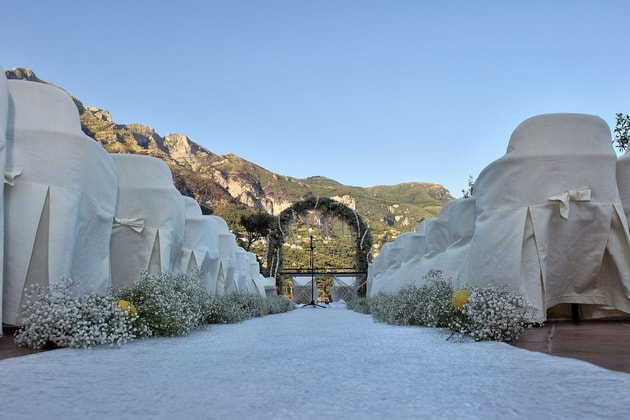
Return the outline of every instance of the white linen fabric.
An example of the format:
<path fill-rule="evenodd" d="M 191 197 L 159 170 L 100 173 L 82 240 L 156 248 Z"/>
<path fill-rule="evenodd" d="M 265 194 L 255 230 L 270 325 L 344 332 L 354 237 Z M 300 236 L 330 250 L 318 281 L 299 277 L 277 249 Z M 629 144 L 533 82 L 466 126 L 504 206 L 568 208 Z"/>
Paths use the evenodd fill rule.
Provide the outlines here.
<path fill-rule="evenodd" d="M 421 272 L 421 261 L 426 252 L 426 227 L 436 219 L 426 219 L 419 223 L 415 231 L 411 232 L 405 239 L 405 248 L 403 256 L 403 260 L 400 267 L 398 275 L 400 279 L 399 281 L 401 286 L 413 285 L 418 286 L 423 283 Z"/>
<path fill-rule="evenodd" d="M 331 291 L 331 298 L 333 302 L 340 302 L 338 301 L 350 302 L 357 297 L 356 288 L 356 277 L 344 276 L 333 276 L 333 285 Z"/>
<path fill-rule="evenodd" d="M 506 286 L 522 294 L 533 308 L 533 317 L 538 321 L 571 315 L 571 304 L 578 304 L 580 318 L 585 319 L 630 315 L 630 236 L 626 214 L 630 212 L 630 154 L 617 159 L 612 146 L 609 127 L 601 118 L 583 114 L 549 114 L 530 118 L 516 128 L 511 138 L 505 155 L 485 168 L 475 182 L 473 197 L 449 201 L 444 206 L 439 216 L 419 223 L 415 233 L 401 235 L 396 241 L 385 244 L 368 271 L 368 297 L 382 291 L 395 292 L 415 278 L 414 284 L 421 285 L 428 270 L 442 270 L 444 279 L 451 279 L 456 287 Z"/>
<path fill-rule="evenodd" d="M 600 117 L 578 114 L 550 114 L 530 118 L 517 127 L 511 137 L 506 155 L 487 166 L 475 181 L 475 230 L 471 242 L 467 271 L 460 280 L 464 284 L 481 287 L 506 285 L 523 294 L 536 311 L 537 320 L 544 321 L 550 308 L 562 310 L 567 304 L 581 304 L 581 318 L 594 318 L 608 314 L 630 313 L 630 243 L 627 220 L 623 210 L 615 178 L 616 156 L 613 149 L 608 125 Z"/>
<path fill-rule="evenodd" d="M 92 291 L 103 294 L 111 287 L 109 242 L 118 186 L 115 166 L 109 154 L 97 143 L 82 132 L 77 108 L 68 93 L 56 87 L 40 83 L 10 79 L 7 84 L 9 93 L 6 153 L 7 158 L 5 176 L 11 174 L 4 198 L 5 225 L 3 322 L 14 326 L 18 321 L 18 313 L 24 297 L 24 288 L 36 284 L 45 288 L 58 282 L 64 277 L 71 278 L 75 284 L 72 292 L 79 294 Z"/>
<path fill-rule="evenodd" d="M 7 175 L 5 171 L 6 167 L 6 138 L 9 102 L 8 82 L 3 68 L 0 65 L 0 169 L 1 173 L 5 174 L 5 179 L 4 183 L 13 183 L 12 179 L 7 179 Z M 0 224 L 0 267 L 3 267 L 4 253 L 4 222 Z M 3 270 L 0 270 L 0 324 L 2 321 L 3 279 Z M 0 194 L 0 220 L 4 221 L 4 194 Z M 2 328 L 0 330 L 0 337 L 3 333 Z"/>
<path fill-rule="evenodd" d="M 238 275 L 236 269 L 236 239 L 235 235 L 227 231 L 227 224 L 225 230 L 219 233 L 219 246 L 220 266 L 217 281 L 217 294 L 222 295 L 237 292 L 238 290 Z"/>
<path fill-rule="evenodd" d="M 265 286 L 265 280 L 264 276 L 260 273 L 260 264 L 257 259 L 256 254 L 251 252 L 247 252 L 247 256 L 249 261 L 249 273 L 251 280 L 253 284 L 253 293 L 258 294 L 263 297 L 267 296 L 266 295 Z"/>
<path fill-rule="evenodd" d="M 264 287 L 265 291 L 265 294 L 267 297 L 276 296 L 278 295 L 276 285 L 276 279 L 273 277 L 264 277 L 263 280 Z"/>
<path fill-rule="evenodd" d="M 412 248 L 413 240 L 416 232 L 406 232 L 399 235 L 394 242 L 394 245 L 390 248 L 386 254 L 385 269 L 379 280 L 381 284 L 379 290 L 383 292 L 394 293 L 406 286 L 413 284 L 415 279 L 415 275 L 409 276 L 403 276 L 402 268 L 406 260 L 413 253 Z"/>
<path fill-rule="evenodd" d="M 292 281 L 293 297 L 292 302 L 298 304 L 307 304 L 314 300 L 316 301 L 318 296 L 318 291 L 316 283 L 316 279 L 313 279 L 312 276 L 293 276 Z"/>
<path fill-rule="evenodd" d="M 115 288 L 130 287 L 143 270 L 159 275 L 165 272 L 177 272 L 177 265 L 183 242 L 186 215 L 184 198 L 173 185 L 172 174 L 166 163 L 157 158 L 142 155 L 128 154 L 110 154 L 116 165 L 119 181 L 118 200 L 112 233 L 111 244 L 112 282 Z"/>
<path fill-rule="evenodd" d="M 616 177 L 622 205 L 627 220 L 630 220 L 630 150 L 628 150 L 618 158 L 616 166 Z"/>
<path fill-rule="evenodd" d="M 449 280 L 457 287 L 461 286 L 461 278 L 462 271 L 467 264 L 471 240 L 474 232 L 475 216 L 475 201 L 474 197 L 451 200 L 445 204 L 438 218 L 427 224 L 426 232 L 427 252 L 421 260 L 418 275 L 422 285 L 429 270 L 440 270 L 445 280 Z"/>
<path fill-rule="evenodd" d="M 395 246 L 395 242 L 387 242 L 381 246 L 380 251 L 373 261 L 368 267 L 368 290 L 369 296 L 375 295 L 382 291 L 386 291 L 387 287 L 385 277 L 385 273 L 390 263 L 390 255 L 393 251 Z"/>
<path fill-rule="evenodd" d="M 236 259 L 235 257 L 236 266 L 235 268 L 236 290 L 241 293 L 254 294 L 254 286 L 250 272 L 250 261 L 246 250 L 239 246 L 234 242 Z"/>
<path fill-rule="evenodd" d="M 178 264 L 178 271 L 185 272 L 199 271 L 202 276 L 208 293 L 215 296 L 217 287 L 217 278 L 219 266 L 219 234 L 216 222 L 213 218 L 203 215 L 201 208 L 195 199 L 191 197 L 184 197 L 186 211 L 185 230 L 182 248 Z"/>

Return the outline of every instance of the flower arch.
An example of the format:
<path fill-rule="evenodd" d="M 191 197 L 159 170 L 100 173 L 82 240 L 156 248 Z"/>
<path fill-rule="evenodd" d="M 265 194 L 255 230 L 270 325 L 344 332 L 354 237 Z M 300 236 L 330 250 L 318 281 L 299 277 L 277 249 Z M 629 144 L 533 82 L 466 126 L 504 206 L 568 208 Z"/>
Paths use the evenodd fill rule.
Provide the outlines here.
<path fill-rule="evenodd" d="M 338 217 L 356 231 L 355 248 L 355 257 L 354 262 L 356 271 L 367 272 L 373 241 L 368 227 L 355 210 L 331 198 L 310 196 L 302 201 L 294 204 L 280 213 L 277 217 L 276 226 L 271 230 L 268 241 L 266 277 L 276 277 L 278 283 L 278 274 L 283 268 L 283 246 L 289 226 L 294 221 L 294 215 L 310 210 L 319 210 L 325 215 Z"/>

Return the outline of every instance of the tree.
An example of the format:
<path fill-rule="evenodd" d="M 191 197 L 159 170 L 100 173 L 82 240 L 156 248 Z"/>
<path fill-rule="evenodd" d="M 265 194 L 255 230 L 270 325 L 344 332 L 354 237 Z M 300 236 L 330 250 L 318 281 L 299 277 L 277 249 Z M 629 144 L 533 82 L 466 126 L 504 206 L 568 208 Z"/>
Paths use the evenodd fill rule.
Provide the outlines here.
<path fill-rule="evenodd" d="M 275 217 L 263 212 L 258 212 L 247 215 L 241 215 L 240 219 L 240 223 L 247 232 L 247 239 L 246 250 L 249 251 L 253 243 L 258 240 L 267 236 L 272 228 L 275 221 Z"/>
<path fill-rule="evenodd" d="M 616 115 L 616 126 L 614 130 L 615 138 L 613 141 L 616 145 L 619 150 L 623 152 L 627 149 L 630 138 L 630 115 L 626 114 L 618 113 Z"/>
<path fill-rule="evenodd" d="M 469 198 L 473 195 L 474 183 L 474 179 L 472 175 L 469 175 L 468 180 L 468 189 L 466 190 L 462 190 L 462 198 Z"/>

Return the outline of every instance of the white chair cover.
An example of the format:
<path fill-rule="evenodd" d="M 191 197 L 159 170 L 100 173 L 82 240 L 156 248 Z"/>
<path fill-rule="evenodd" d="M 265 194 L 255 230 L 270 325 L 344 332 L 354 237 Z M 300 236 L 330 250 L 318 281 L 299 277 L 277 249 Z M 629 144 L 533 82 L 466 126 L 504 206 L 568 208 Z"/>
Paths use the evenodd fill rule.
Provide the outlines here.
<path fill-rule="evenodd" d="M 0 65 L 0 170 L 4 175 L 6 166 L 6 138 L 8 114 L 9 102 L 8 82 L 3 68 Z M 4 249 L 4 222 L 0 226 L 0 267 L 3 267 Z M 3 277 L 3 272 L 0 270 L 0 322 L 2 322 L 2 315 Z M 4 194 L 0 194 L 0 220 L 4 221 L 4 198 Z M 2 330 L 0 327 L 0 336 L 2 336 Z M 11 182 L 10 178 L 8 181 Z"/>
<path fill-rule="evenodd" d="M 380 291 L 391 293 L 397 293 L 401 288 L 414 282 L 414 277 L 407 278 L 400 275 L 401 269 L 406 259 L 411 252 L 410 245 L 415 232 L 406 232 L 399 235 L 393 243 L 393 246 L 388 248 L 386 264 L 386 268 L 380 278 L 381 286 Z"/>
<path fill-rule="evenodd" d="M 403 260 L 396 275 L 398 279 L 398 290 L 404 286 L 411 285 L 420 286 L 423 282 L 421 271 L 421 262 L 423 257 L 426 253 L 426 227 L 436 219 L 432 218 L 423 220 L 417 227 L 415 231 L 407 234 L 404 239 L 404 247 Z"/>
<path fill-rule="evenodd" d="M 367 281 L 369 292 L 368 296 L 373 296 L 384 290 L 385 282 L 384 274 L 389 264 L 389 255 L 394 246 L 394 242 L 387 242 L 382 245 L 379 252 L 376 256 L 373 261 L 368 267 L 368 281 Z"/>
<path fill-rule="evenodd" d="M 276 285 L 276 279 L 273 277 L 263 277 L 263 283 L 265 291 L 265 295 L 268 297 L 273 296 L 278 296 Z"/>
<path fill-rule="evenodd" d="M 129 287 L 138 279 L 140 272 L 144 270 L 157 275 L 166 272 L 175 272 L 182 247 L 186 215 L 184 198 L 174 186 L 170 169 L 165 162 L 157 158 L 142 155 L 128 154 L 110 154 L 116 164 L 119 181 L 118 202 L 111 241 L 112 271 L 112 281 L 115 288 Z"/>
<path fill-rule="evenodd" d="M 616 177 L 622 205 L 627 220 L 630 220 L 630 148 L 625 153 L 618 158 L 616 166 Z"/>
<path fill-rule="evenodd" d="M 264 276 L 260 272 L 260 264 L 257 259 L 255 254 L 251 252 L 247 252 L 249 263 L 249 272 L 251 280 L 253 284 L 253 293 L 258 294 L 264 297 L 266 296 L 264 280 Z"/>
<path fill-rule="evenodd" d="M 207 216 L 202 215 L 201 206 L 191 197 L 184 197 L 186 208 L 185 231 L 182 248 L 178 265 L 178 271 L 183 272 L 190 272 L 194 270 L 200 270 L 207 288 L 207 292 L 212 295 L 216 295 L 217 283 L 217 277 L 219 266 L 219 235 L 217 225 L 214 219 Z"/>
<path fill-rule="evenodd" d="M 234 234 L 230 233 L 219 233 L 219 247 L 220 265 L 219 274 L 217 282 L 218 294 L 220 295 L 238 292 L 238 279 L 236 253 L 237 251 L 236 238 Z M 221 290 L 221 285 L 224 288 Z"/>
<path fill-rule="evenodd" d="M 242 293 L 250 294 L 254 294 L 254 287 L 250 273 L 250 263 L 247 251 L 235 243 L 234 244 L 236 251 L 236 270 L 235 274 L 237 287 L 237 290 Z"/>
<path fill-rule="evenodd" d="M 343 301 L 346 302 L 350 302 L 357 297 L 356 288 L 356 277 L 351 277 L 345 276 L 341 277 L 335 276 L 333 278 L 333 286 L 331 290 L 331 298 L 333 302 Z"/>
<path fill-rule="evenodd" d="M 461 278 L 462 283 L 480 287 L 508 285 L 523 294 L 536 311 L 538 320 L 545 320 L 549 309 L 573 303 L 581 304 L 582 318 L 594 318 L 603 313 L 630 312 L 630 243 L 627 223 L 615 180 L 616 157 L 612 146 L 609 126 L 599 117 L 576 114 L 551 114 L 530 118 L 517 127 L 510 140 L 506 155 L 492 163 L 483 170 L 475 182 L 476 215 L 474 235 L 471 242 L 467 273 Z"/>
<path fill-rule="evenodd" d="M 418 276 L 423 280 L 430 270 L 438 270 L 442 272 L 443 279 L 452 281 L 455 287 L 460 287 L 462 271 L 467 264 L 470 242 L 473 236 L 475 219 L 474 220 L 475 202 L 474 197 L 452 200 L 446 203 L 437 219 L 433 219 L 438 223 L 428 225 L 426 239 L 431 249 L 422 258 L 418 272 Z"/>
<path fill-rule="evenodd" d="M 93 291 L 104 295 L 111 286 L 109 241 L 118 185 L 115 166 L 109 154 L 96 142 L 82 133 L 78 111 L 73 101 L 65 91 L 51 85 L 19 80 L 9 80 L 8 85 L 10 99 L 8 113 L 7 144 L 7 170 L 14 185 L 5 188 L 4 207 L 5 232 L 4 271 L 3 322 L 15 325 L 25 288 L 35 283 L 45 288 L 59 282 L 62 277 L 72 278 L 79 294 Z"/>
<path fill-rule="evenodd" d="M 312 279 L 313 276 L 296 276 L 292 277 L 292 281 L 293 297 L 292 302 L 298 304 L 309 304 L 312 300 L 317 301 L 318 295 L 318 291 L 316 283 L 316 279 Z M 312 280 L 313 280 L 315 284 L 312 284 Z"/>

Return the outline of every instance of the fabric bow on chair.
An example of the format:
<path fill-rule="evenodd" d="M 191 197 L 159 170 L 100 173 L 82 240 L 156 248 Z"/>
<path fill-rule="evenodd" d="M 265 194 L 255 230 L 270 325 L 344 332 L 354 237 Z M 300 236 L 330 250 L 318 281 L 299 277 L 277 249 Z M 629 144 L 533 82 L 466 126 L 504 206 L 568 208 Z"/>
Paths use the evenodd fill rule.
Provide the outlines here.
<path fill-rule="evenodd" d="M 127 226 L 138 233 L 142 233 L 144 226 L 144 218 L 124 218 L 114 217 L 113 224 L 114 227 L 121 226 Z"/>
<path fill-rule="evenodd" d="M 11 186 L 15 186 L 15 178 L 19 176 L 23 173 L 23 169 L 21 168 L 6 168 L 4 178 L 4 183 L 9 185 Z"/>
<path fill-rule="evenodd" d="M 570 208 L 570 201 L 591 201 L 591 189 L 587 187 L 582 187 L 577 189 L 572 189 L 565 192 L 556 194 L 548 198 L 548 200 L 553 201 L 559 201 L 560 209 L 560 214 L 563 219 L 568 219 Z"/>

